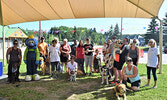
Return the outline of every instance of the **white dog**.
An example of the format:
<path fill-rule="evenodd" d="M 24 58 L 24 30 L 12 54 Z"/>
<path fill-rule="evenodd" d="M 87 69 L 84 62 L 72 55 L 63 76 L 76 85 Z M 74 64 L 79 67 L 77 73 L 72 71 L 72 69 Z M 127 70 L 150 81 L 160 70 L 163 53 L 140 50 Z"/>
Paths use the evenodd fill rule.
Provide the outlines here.
<path fill-rule="evenodd" d="M 104 81 L 105 79 L 107 86 L 109 83 L 108 79 L 109 75 L 109 70 L 106 65 L 105 65 L 101 67 L 101 72 L 102 80 L 101 84 L 104 84 Z"/>
<path fill-rule="evenodd" d="M 70 75 L 70 81 L 76 81 L 76 70 L 71 70 Z"/>

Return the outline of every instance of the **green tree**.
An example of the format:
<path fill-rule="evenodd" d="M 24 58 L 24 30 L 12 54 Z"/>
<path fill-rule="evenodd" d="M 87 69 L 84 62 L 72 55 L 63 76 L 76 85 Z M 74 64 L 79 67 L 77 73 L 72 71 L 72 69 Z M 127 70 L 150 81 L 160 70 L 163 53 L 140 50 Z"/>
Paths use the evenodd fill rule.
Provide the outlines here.
<path fill-rule="evenodd" d="M 120 33 L 119 29 L 118 24 L 116 24 L 114 30 L 113 36 L 117 36 L 117 38 L 120 34 Z"/>
<path fill-rule="evenodd" d="M 162 21 L 163 23 L 163 43 L 166 47 L 167 45 L 167 30 L 165 29 L 167 26 L 167 12 L 165 15 L 165 19 L 164 17 Z"/>
<path fill-rule="evenodd" d="M 147 44 L 150 38 L 151 39 L 155 39 L 156 42 L 159 43 L 159 31 L 156 30 L 156 27 L 158 27 L 158 24 L 155 18 L 153 18 L 148 26 L 147 33 L 145 35 L 145 40 Z"/>

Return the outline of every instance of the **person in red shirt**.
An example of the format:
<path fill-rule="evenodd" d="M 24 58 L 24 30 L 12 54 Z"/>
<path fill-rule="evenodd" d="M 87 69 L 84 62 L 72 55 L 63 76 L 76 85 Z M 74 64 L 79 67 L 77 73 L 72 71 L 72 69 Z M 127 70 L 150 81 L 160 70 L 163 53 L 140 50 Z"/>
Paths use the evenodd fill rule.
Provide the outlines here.
<path fill-rule="evenodd" d="M 80 70 L 85 74 L 84 67 L 84 52 L 83 41 L 81 40 L 80 39 L 79 44 L 76 49 L 76 59 L 77 57 L 76 61 L 78 64 Z"/>

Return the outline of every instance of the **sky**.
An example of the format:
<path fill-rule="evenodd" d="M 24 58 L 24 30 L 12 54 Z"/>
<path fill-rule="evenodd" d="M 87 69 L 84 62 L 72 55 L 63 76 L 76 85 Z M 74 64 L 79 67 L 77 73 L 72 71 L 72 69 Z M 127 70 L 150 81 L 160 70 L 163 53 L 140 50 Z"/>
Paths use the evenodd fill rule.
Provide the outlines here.
<path fill-rule="evenodd" d="M 69 19 L 57 20 L 41 21 L 41 29 L 49 31 L 50 28 L 56 26 L 56 27 L 63 26 L 74 27 L 74 26 L 78 27 L 82 27 L 93 28 L 95 27 L 97 32 L 101 32 L 101 29 L 103 29 L 105 30 L 101 33 L 107 32 L 110 28 L 111 24 L 114 28 L 116 24 L 118 24 L 121 31 L 121 18 L 88 18 L 86 19 Z M 123 18 L 122 21 L 122 33 L 125 34 L 145 34 L 147 30 L 147 28 L 150 23 L 151 19 L 137 18 Z M 17 24 L 9 25 L 11 27 L 19 27 L 25 29 L 35 30 L 39 30 L 39 21 L 35 21 L 37 22 L 30 22 Z M 160 19 L 164 18 L 165 17 L 165 13 L 167 13 L 167 0 L 164 0 L 164 1 L 161 7 L 158 15 Z M 159 22 L 158 19 L 157 22 Z"/>

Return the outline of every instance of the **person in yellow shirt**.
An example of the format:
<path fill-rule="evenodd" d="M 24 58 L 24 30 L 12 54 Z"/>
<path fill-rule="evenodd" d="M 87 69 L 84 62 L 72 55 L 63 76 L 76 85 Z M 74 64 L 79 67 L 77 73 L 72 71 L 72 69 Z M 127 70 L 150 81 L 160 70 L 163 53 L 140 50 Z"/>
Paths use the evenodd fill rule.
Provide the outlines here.
<path fill-rule="evenodd" d="M 48 55 L 48 45 L 45 41 L 44 43 L 45 38 L 43 37 L 40 38 L 40 42 L 39 42 L 37 47 L 38 47 L 40 54 L 40 56 L 44 58 L 44 62 L 45 61 Z"/>

